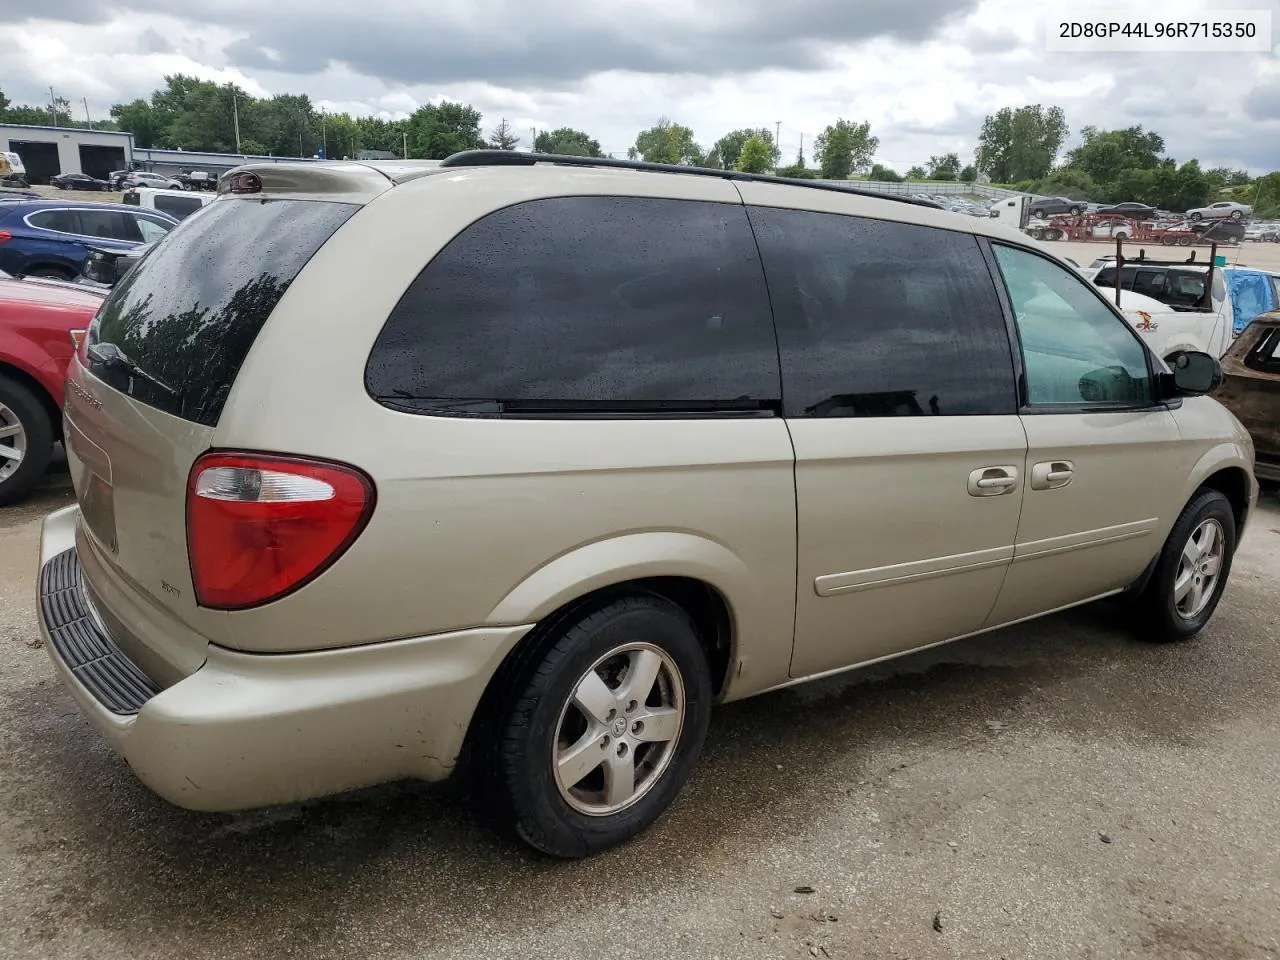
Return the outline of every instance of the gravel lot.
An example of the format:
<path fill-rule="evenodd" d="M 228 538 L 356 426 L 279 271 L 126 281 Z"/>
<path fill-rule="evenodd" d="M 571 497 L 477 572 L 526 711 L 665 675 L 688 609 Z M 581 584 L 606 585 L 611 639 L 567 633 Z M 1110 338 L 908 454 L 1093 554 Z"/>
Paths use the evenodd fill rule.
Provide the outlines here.
<path fill-rule="evenodd" d="M 731 705 L 717 711 L 704 762 L 684 798 L 656 829 L 623 848 L 582 864 L 548 862 L 495 835 L 475 820 L 458 786 L 394 785 L 300 806 L 235 816 L 187 814 L 150 795 L 82 720 L 36 644 L 32 596 L 39 516 L 71 500 L 63 472 L 30 505 L 0 510 L 0 867 L 0 956 L 43 958 L 558 958 L 1076 958 L 1275 958 L 1280 955 L 1280 848 L 1280 510 L 1272 493 L 1241 548 L 1227 597 L 1209 629 L 1193 643 L 1174 647 L 1143 646 L 1118 630 L 1105 607 L 1086 609 L 946 647 L 852 676 Z"/>

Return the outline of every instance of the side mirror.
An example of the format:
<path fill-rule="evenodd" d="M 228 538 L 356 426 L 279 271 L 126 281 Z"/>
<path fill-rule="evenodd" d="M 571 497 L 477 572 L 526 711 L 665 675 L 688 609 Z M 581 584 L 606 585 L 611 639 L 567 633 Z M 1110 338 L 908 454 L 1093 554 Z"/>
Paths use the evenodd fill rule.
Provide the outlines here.
<path fill-rule="evenodd" d="M 998 208 L 992 208 L 989 212 L 989 218 L 998 218 L 1000 214 Z"/>
<path fill-rule="evenodd" d="M 1223 381 L 1223 370 L 1220 361 L 1209 354 L 1198 351 L 1183 351 L 1172 356 L 1167 360 L 1173 373 L 1163 375 L 1161 379 L 1165 381 L 1165 388 L 1162 393 L 1169 396 L 1194 396 L 1212 393 Z"/>

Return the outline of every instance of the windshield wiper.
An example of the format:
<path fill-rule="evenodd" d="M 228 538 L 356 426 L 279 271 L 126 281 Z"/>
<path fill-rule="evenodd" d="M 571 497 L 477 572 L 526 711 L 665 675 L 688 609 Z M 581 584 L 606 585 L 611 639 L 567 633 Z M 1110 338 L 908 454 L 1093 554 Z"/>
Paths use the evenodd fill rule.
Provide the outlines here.
<path fill-rule="evenodd" d="M 97 342 L 88 347 L 87 354 L 89 359 L 109 369 L 121 370 L 133 377 L 141 378 L 173 396 L 180 398 L 181 392 L 152 375 L 131 359 L 115 344 L 107 342 Z"/>

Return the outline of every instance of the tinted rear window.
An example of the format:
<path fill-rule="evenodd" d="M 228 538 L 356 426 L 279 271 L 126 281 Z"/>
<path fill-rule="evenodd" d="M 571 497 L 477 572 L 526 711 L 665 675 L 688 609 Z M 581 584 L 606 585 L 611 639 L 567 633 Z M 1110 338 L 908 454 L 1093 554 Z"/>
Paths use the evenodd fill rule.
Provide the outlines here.
<path fill-rule="evenodd" d="M 777 352 L 764 279 L 749 223 L 741 206 L 709 202 L 629 197 L 570 197 L 527 202 L 493 213 L 461 232 L 418 276 L 390 316 L 370 356 L 365 379 L 369 392 L 383 403 L 413 412 L 464 415 L 706 415 L 748 413 L 777 408 L 780 391 Z"/>
<path fill-rule="evenodd" d="M 91 362 L 90 371 L 117 389 L 166 412 L 210 427 L 216 424 L 227 394 L 254 340 L 287 288 L 321 245 L 358 209 L 357 205 L 297 200 L 227 200 L 213 203 L 199 216 L 186 220 L 148 254 L 117 286 L 104 305 L 90 334 L 90 343 L 112 343 L 146 375 L 131 375 L 118 364 L 111 368 Z"/>

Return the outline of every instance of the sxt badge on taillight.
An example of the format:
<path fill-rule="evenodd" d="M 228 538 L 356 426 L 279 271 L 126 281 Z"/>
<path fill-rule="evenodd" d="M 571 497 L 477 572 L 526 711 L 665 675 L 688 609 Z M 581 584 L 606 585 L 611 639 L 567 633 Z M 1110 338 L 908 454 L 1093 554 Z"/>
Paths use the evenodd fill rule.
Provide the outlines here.
<path fill-rule="evenodd" d="M 191 571 L 197 602 L 204 607 L 227 610 L 244 609 L 277 600 L 305 585 L 334 563 L 362 532 L 373 510 L 375 493 L 371 479 L 351 466 L 310 459 L 275 455 L 219 452 L 201 456 L 191 468 L 187 496 L 187 533 Z"/>

